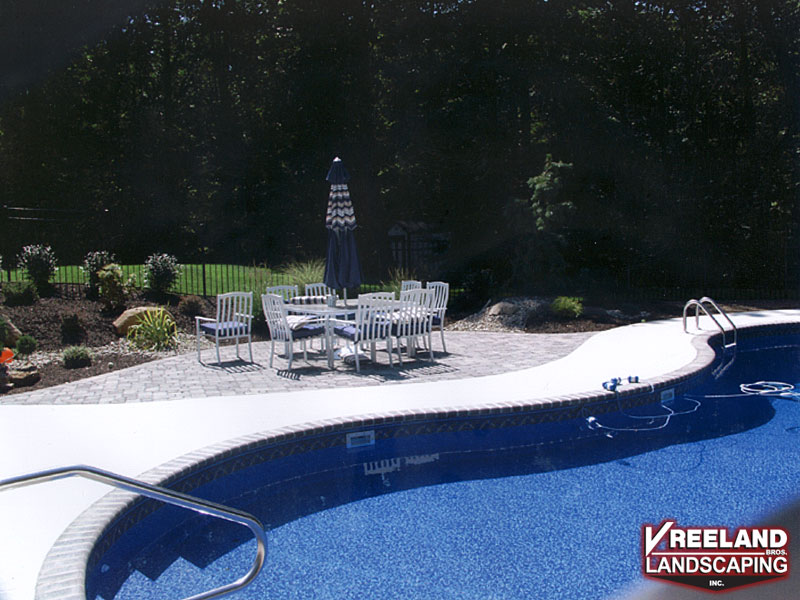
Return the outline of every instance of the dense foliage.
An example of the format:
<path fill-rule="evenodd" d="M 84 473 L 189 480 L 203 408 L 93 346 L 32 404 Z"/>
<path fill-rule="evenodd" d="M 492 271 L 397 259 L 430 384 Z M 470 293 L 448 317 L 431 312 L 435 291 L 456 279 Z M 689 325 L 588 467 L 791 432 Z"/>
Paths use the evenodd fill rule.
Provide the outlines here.
<path fill-rule="evenodd" d="M 178 279 L 180 275 L 181 268 L 177 260 L 174 256 L 164 253 L 149 255 L 144 264 L 144 278 L 146 287 L 155 293 L 161 295 L 166 294 Z"/>
<path fill-rule="evenodd" d="M 24 271 L 27 278 L 35 285 L 38 292 L 41 295 L 47 292 L 50 280 L 56 274 L 58 262 L 54 252 L 50 246 L 37 244 L 23 247 L 19 257 L 18 267 Z"/>
<path fill-rule="evenodd" d="M 0 105 L 0 204 L 61 210 L 61 221 L 4 229 L 2 252 L 8 256 L 34 240 L 49 243 L 68 261 L 94 247 L 111 248 L 121 260 L 140 259 L 161 248 L 189 260 L 278 264 L 324 254 L 325 174 L 333 156 L 342 156 L 352 176 L 350 186 L 359 226 L 357 233 L 364 269 L 377 280 L 392 266 L 386 231 L 397 221 L 421 221 L 451 234 L 444 268 L 470 282 L 490 280 L 519 289 L 569 282 L 585 285 L 793 285 L 797 277 L 797 219 L 800 167 L 800 5 L 796 0 L 659 2 L 544 0 L 382 0 L 174 0 L 154 3 L 81 52 L 72 63 Z"/>

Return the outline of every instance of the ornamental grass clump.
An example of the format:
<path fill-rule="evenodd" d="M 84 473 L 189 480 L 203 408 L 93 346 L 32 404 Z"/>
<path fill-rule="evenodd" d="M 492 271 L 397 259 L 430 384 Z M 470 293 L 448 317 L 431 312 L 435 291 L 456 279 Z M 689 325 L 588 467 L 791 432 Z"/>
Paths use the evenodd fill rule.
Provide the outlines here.
<path fill-rule="evenodd" d="M 92 365 L 92 354 L 88 348 L 84 346 L 70 346 L 65 348 L 62 354 L 63 366 L 68 369 L 72 369 L 86 367 Z"/>
<path fill-rule="evenodd" d="M 181 267 L 177 260 L 174 256 L 165 253 L 150 255 L 145 262 L 144 267 L 144 279 L 146 287 L 155 294 L 160 295 L 166 294 L 173 285 L 177 282 L 181 272 Z"/>
<path fill-rule="evenodd" d="M 402 281 L 413 280 L 417 279 L 416 275 L 413 271 L 403 268 L 392 268 L 389 272 L 389 281 L 381 281 L 381 290 L 387 292 L 394 292 L 398 298 L 402 287 Z"/>
<path fill-rule="evenodd" d="M 306 261 L 296 261 L 289 264 L 284 270 L 285 274 L 289 279 L 291 284 L 297 285 L 300 294 L 304 294 L 306 284 L 319 283 L 323 281 L 325 269 L 325 261 L 321 259 L 314 259 Z"/>
<path fill-rule="evenodd" d="M 55 276 L 57 269 L 57 259 L 51 247 L 38 244 L 23 247 L 18 262 L 18 268 L 23 269 L 27 278 L 35 285 L 39 295 L 46 295 L 51 288 L 50 283 L 50 279 Z"/>
<path fill-rule="evenodd" d="M 130 327 L 127 334 L 127 339 L 136 347 L 143 350 L 153 350 L 157 351 L 169 349 L 177 345 L 177 325 L 171 315 L 162 308 L 146 312 L 138 322 Z"/>

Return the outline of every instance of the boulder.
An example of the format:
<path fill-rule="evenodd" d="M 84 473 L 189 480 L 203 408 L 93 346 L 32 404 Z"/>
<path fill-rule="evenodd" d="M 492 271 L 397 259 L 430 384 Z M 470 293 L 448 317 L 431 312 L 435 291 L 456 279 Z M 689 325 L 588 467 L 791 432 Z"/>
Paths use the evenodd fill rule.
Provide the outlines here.
<path fill-rule="evenodd" d="M 6 315 L 0 315 L 7 325 L 7 337 L 5 341 L 5 345 L 12 348 L 15 346 L 18 339 L 22 334 L 21 332 Z"/>
<path fill-rule="evenodd" d="M 519 310 L 519 306 L 510 302 L 502 301 L 491 306 L 488 310 L 488 315 L 493 316 L 510 315 L 515 313 Z"/>
<path fill-rule="evenodd" d="M 30 386 L 40 381 L 41 376 L 38 370 L 34 367 L 24 367 L 16 369 L 9 369 L 8 374 L 8 383 L 12 384 L 15 387 L 21 387 Z"/>
<path fill-rule="evenodd" d="M 140 321 L 146 313 L 162 310 L 160 307 L 148 306 L 146 307 L 135 307 L 124 311 L 113 323 L 114 328 L 117 334 L 121 336 L 126 336 L 130 327 Z"/>

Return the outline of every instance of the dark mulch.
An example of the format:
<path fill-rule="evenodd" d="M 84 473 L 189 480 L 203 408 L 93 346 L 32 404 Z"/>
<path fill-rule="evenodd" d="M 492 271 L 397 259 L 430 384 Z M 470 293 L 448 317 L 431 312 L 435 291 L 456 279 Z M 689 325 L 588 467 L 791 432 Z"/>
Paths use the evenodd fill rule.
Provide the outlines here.
<path fill-rule="evenodd" d="M 99 301 L 82 296 L 64 295 L 57 289 L 53 297 L 41 298 L 32 306 L 0 306 L 0 315 L 11 322 L 24 334 L 33 336 L 37 341 L 37 350 L 58 352 L 71 345 L 82 345 L 92 348 L 99 348 L 119 339 L 113 327 L 113 322 L 124 309 L 107 312 Z M 51 363 L 40 368 L 41 380 L 33 386 L 11 390 L 6 393 L 18 393 L 60 384 L 144 363 L 154 359 L 151 355 L 139 354 L 128 354 L 95 352 L 91 366 L 75 369 L 67 369 L 59 362 Z M 153 298 L 143 293 L 137 293 L 127 302 L 127 307 L 142 306 L 166 306 L 175 319 L 180 332 L 193 334 L 195 326 L 194 314 L 184 314 L 179 307 L 180 297 L 171 295 L 160 299 Z M 65 316 L 76 315 L 81 327 L 77 338 L 65 338 L 62 334 L 62 322 Z M 202 316 L 213 316 L 216 308 L 214 299 L 200 298 Z M 254 329 L 254 340 L 267 339 L 262 325 Z"/>

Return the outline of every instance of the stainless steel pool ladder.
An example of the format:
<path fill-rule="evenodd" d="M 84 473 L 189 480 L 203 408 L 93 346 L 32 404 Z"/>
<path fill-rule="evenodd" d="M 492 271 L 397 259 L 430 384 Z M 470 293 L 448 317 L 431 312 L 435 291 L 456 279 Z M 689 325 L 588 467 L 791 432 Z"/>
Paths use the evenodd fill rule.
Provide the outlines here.
<path fill-rule="evenodd" d="M 179 492 L 92 467 L 81 465 L 76 465 L 37 472 L 0 481 L 0 491 L 71 477 L 78 476 L 109 485 L 199 513 L 219 518 L 246 526 L 253 532 L 257 543 L 256 557 L 253 564 L 247 573 L 234 582 L 184 599 L 185 600 L 207 600 L 220 597 L 247 587 L 259 573 L 266 559 L 266 536 L 262 525 L 257 518 L 245 512 L 201 499 Z"/>
<path fill-rule="evenodd" d="M 699 317 L 700 310 L 710 318 L 722 333 L 723 339 L 723 349 L 735 348 L 737 344 L 737 328 L 726 312 L 718 306 L 716 302 L 709 297 L 705 296 L 700 299 L 690 299 L 685 305 L 683 311 L 683 326 L 684 332 L 688 332 L 687 325 L 687 313 L 693 306 L 695 310 L 695 327 L 700 330 Z M 733 338 L 733 343 L 727 343 L 726 330 L 713 314 L 712 315 L 705 306 L 710 305 L 715 311 L 725 319 L 732 328 Z"/>

